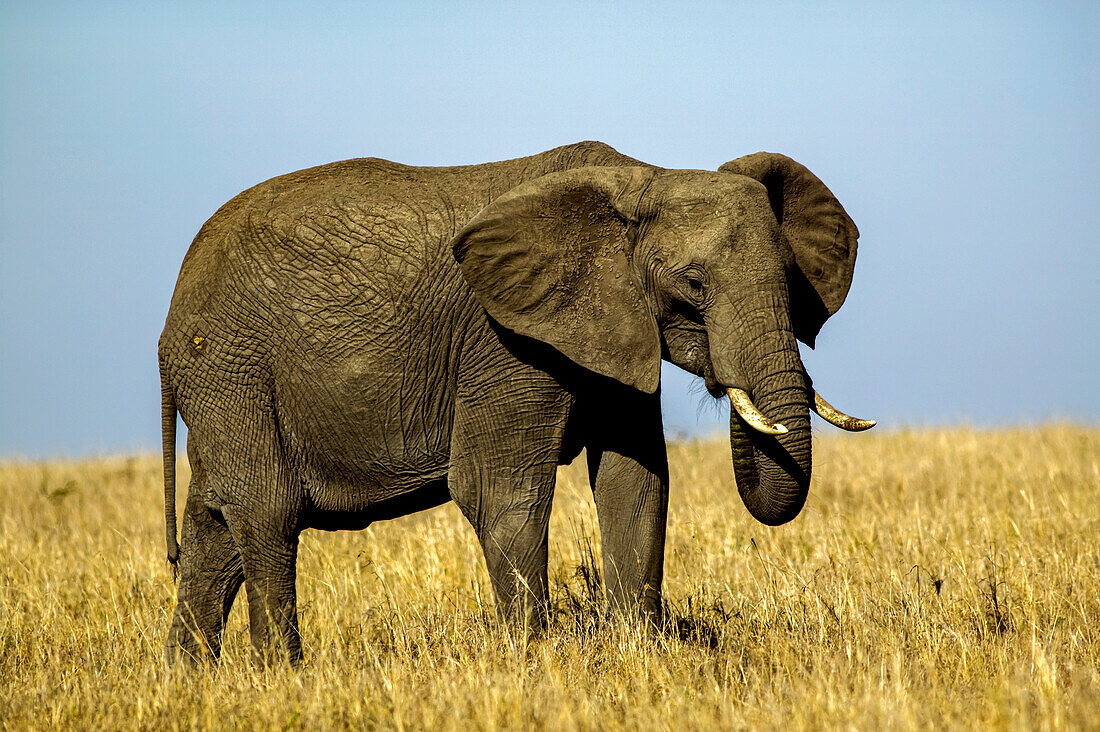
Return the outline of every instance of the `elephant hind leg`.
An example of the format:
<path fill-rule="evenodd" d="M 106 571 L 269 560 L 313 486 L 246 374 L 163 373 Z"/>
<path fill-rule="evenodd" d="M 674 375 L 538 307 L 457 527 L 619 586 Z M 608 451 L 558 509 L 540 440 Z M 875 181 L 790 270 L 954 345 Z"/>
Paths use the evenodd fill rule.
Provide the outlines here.
<path fill-rule="evenodd" d="M 222 636 L 226 619 L 244 578 L 241 555 L 222 517 L 208 508 L 205 502 L 207 487 L 200 459 L 189 439 L 189 458 L 192 468 L 192 476 L 183 522 L 178 599 L 165 651 L 169 664 L 181 660 L 196 662 L 215 661 L 220 656 Z"/>
<path fill-rule="evenodd" d="M 264 510 L 256 511 L 255 507 L 228 506 L 223 509 L 228 524 L 240 542 L 248 602 L 250 631 L 254 659 L 263 665 L 287 660 L 294 666 L 301 660 L 301 642 L 297 616 L 295 579 L 298 542 L 297 532 L 285 533 L 281 520 Z"/>
<path fill-rule="evenodd" d="M 294 664 L 300 660 L 301 646 L 296 609 L 295 578 L 298 537 L 305 499 L 301 484 L 286 458 L 268 398 L 256 394 L 234 400 L 223 398 L 197 420 L 192 432 L 201 451 L 207 503 L 217 503 L 226 531 L 237 551 L 234 565 L 235 579 L 243 578 L 248 600 L 249 623 L 254 659 L 263 663 L 284 659 Z"/>

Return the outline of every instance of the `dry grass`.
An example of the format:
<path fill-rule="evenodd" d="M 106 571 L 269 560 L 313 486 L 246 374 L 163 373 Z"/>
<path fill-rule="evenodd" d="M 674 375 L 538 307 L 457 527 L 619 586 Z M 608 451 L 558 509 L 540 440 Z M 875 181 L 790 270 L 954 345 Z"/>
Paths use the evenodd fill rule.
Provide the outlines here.
<path fill-rule="evenodd" d="M 473 535 L 453 505 L 373 527 L 366 532 L 304 535 L 298 585 L 306 660 L 301 670 L 258 670 L 250 664 L 242 595 L 230 621 L 222 666 L 216 674 L 172 674 L 160 662 L 174 597 L 171 573 L 163 558 L 160 475 L 156 458 L 0 465 L 0 725 L 6 728 L 295 728 L 299 727 L 676 729 L 948 727 L 1010 729 L 1098 728 L 1100 712 L 1100 429 L 1064 427 L 1004 431 L 924 431 L 820 438 L 816 445 L 815 487 L 803 516 L 789 526 L 773 530 L 752 522 L 731 486 L 728 447 L 718 441 L 680 444 L 670 450 L 673 487 L 665 582 L 670 630 L 655 639 L 602 620 L 591 590 L 596 521 L 581 461 L 561 471 L 551 537 L 554 622 L 544 639 L 513 645 L 495 628 L 487 579 Z"/>

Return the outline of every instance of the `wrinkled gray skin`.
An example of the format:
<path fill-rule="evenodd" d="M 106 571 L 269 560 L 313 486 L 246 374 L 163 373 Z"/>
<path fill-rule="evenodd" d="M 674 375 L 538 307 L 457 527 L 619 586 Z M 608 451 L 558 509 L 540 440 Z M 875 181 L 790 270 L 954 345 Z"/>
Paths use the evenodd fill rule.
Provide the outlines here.
<path fill-rule="evenodd" d="M 294 587 L 298 535 L 304 528 L 353 529 L 455 500 L 481 540 L 500 614 L 512 623 L 542 623 L 547 600 L 547 530 L 556 470 L 586 447 L 599 519 L 609 602 L 624 612 L 659 618 L 668 482 L 658 387 L 661 357 L 703 378 L 715 396 L 732 386 L 747 390 L 763 413 L 791 430 L 777 439 L 747 429 L 735 414 L 730 425 L 739 489 L 752 515 L 770 525 L 792 520 L 805 501 L 810 475 L 809 386 L 795 338 L 810 342 L 847 293 L 858 234 L 838 202 L 809 171 L 784 156 L 762 153 L 731 162 L 717 172 L 659 169 L 633 160 L 600 143 L 584 142 L 518 160 L 464 167 L 415 168 L 372 158 L 340 162 L 271 179 L 235 197 L 204 224 L 184 260 L 159 348 L 163 389 L 169 557 L 175 561 L 174 450 L 176 409 L 189 427 L 188 456 L 193 470 L 178 553 L 180 585 L 167 651 L 168 659 L 218 657 L 224 621 L 242 581 L 246 584 L 252 641 L 259 657 L 301 658 Z"/>

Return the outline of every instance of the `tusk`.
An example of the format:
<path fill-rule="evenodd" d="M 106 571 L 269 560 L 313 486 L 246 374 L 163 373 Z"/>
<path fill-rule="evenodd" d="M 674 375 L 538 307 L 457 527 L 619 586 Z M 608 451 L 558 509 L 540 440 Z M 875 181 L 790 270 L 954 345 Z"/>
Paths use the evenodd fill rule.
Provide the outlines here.
<path fill-rule="evenodd" d="M 878 423 L 874 420 L 863 420 L 848 415 L 836 409 L 815 391 L 814 410 L 821 417 L 838 428 L 855 432 L 869 429 Z"/>
<path fill-rule="evenodd" d="M 772 422 L 765 417 L 757 408 L 746 391 L 736 388 L 728 388 L 727 392 L 732 405 L 740 417 L 752 428 L 762 433 L 775 436 L 790 432 L 784 425 Z"/>

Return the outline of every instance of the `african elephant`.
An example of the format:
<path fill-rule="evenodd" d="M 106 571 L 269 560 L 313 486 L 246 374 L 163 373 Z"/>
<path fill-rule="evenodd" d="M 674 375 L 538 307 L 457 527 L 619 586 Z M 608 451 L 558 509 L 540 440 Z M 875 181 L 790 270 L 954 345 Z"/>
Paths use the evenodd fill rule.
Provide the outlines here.
<path fill-rule="evenodd" d="M 811 475 L 810 411 L 815 395 L 800 359 L 796 338 L 811 345 L 824 321 L 841 306 L 851 283 L 858 231 L 838 201 L 810 171 L 785 156 L 758 152 L 711 171 L 661 169 L 634 160 L 601 143 L 583 142 L 517 160 L 461 167 L 410 167 L 378 159 L 347 160 L 278 177 L 245 191 L 225 205 L 201 228 L 184 260 L 159 346 L 168 555 L 181 574 L 167 656 L 218 657 L 225 618 L 242 581 L 246 584 L 252 642 L 258 655 L 301 656 L 294 585 L 298 537 L 303 528 L 354 529 L 454 500 L 471 523 L 483 548 L 499 612 L 506 621 L 539 625 L 547 603 L 547 529 L 557 468 L 586 450 L 599 521 L 608 601 L 621 611 L 659 618 L 669 480 L 658 390 L 661 358 L 703 378 L 712 396 L 729 394 L 736 483 L 750 513 L 767 525 L 794 519 L 805 501 Z M 174 457 L 177 410 L 189 428 L 188 455 L 193 470 L 179 545 L 176 540 Z M 819 400 L 816 409 L 836 424 L 856 429 L 872 425 L 830 410 Z"/>

